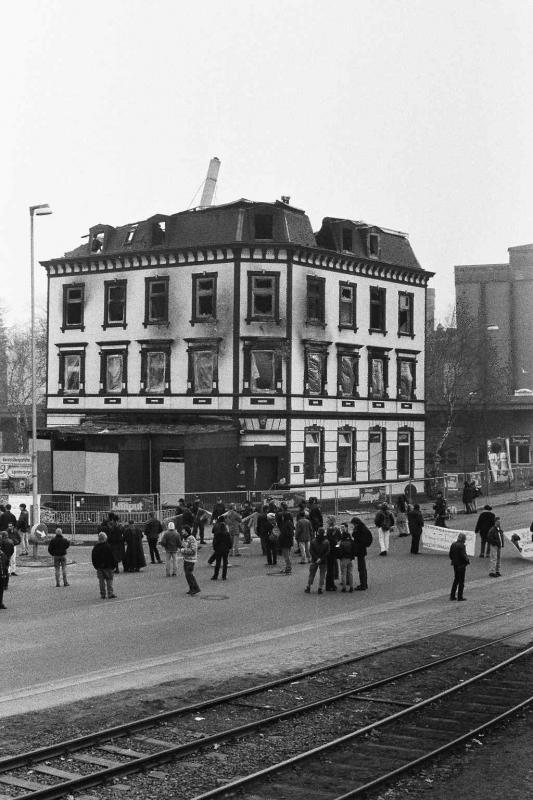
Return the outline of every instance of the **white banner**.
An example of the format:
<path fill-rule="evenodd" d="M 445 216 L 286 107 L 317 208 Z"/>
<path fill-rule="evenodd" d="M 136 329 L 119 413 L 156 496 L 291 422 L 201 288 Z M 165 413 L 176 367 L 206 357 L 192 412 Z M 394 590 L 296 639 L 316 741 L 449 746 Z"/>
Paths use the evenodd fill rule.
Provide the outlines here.
<path fill-rule="evenodd" d="M 429 524 L 425 524 L 422 531 L 421 543 L 424 548 L 435 551 L 444 552 L 448 555 L 451 544 L 456 541 L 459 533 L 464 533 L 466 537 L 465 543 L 467 555 L 471 556 L 475 556 L 475 546 L 476 536 L 473 531 L 456 530 L 448 528 L 444 528 Z"/>
<path fill-rule="evenodd" d="M 511 544 L 513 549 L 512 552 L 520 554 L 521 557 L 528 560 L 533 560 L 533 546 L 532 535 L 529 530 L 517 529 L 519 530 L 504 531 L 504 536 Z"/>

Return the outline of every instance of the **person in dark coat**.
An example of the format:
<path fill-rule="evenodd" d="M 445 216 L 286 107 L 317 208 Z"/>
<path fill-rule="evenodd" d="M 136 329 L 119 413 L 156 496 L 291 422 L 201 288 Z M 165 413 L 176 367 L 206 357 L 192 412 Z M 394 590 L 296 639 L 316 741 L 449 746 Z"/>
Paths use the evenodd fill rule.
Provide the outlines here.
<path fill-rule="evenodd" d="M 218 497 L 214 506 L 212 514 L 212 523 L 214 524 L 220 515 L 225 514 L 226 510 L 225 506 L 222 500 Z"/>
<path fill-rule="evenodd" d="M 491 561 L 491 570 L 489 573 L 489 577 L 500 577 L 501 550 L 504 546 L 505 539 L 500 522 L 500 518 L 496 515 L 494 524 L 487 533 L 487 541 L 491 548 L 491 553 L 490 557 Z"/>
<path fill-rule="evenodd" d="M 326 537 L 329 543 L 329 551 L 327 560 L 326 579 L 326 583 L 325 587 L 326 591 L 337 591 L 337 587 L 335 581 L 339 576 L 338 553 L 336 549 L 341 537 L 340 531 L 339 527 L 335 525 L 335 518 L 332 514 L 327 517 L 328 523 L 326 530 Z"/>
<path fill-rule="evenodd" d="M 313 528 L 315 535 L 319 528 L 323 526 L 323 518 L 322 514 L 317 498 L 312 497 L 309 501 L 309 507 L 308 511 L 309 519 Z"/>
<path fill-rule="evenodd" d="M 55 535 L 48 545 L 48 553 L 53 556 L 56 583 L 56 587 L 60 587 L 60 574 L 62 571 L 63 583 L 64 586 L 69 586 L 67 578 L 67 551 L 70 546 L 70 541 L 63 536 L 62 529 L 58 527 L 55 531 Z"/>
<path fill-rule="evenodd" d="M 310 546 L 311 558 L 311 563 L 309 569 L 308 583 L 305 589 L 305 593 L 310 593 L 311 589 L 317 570 L 319 570 L 319 581 L 318 594 L 322 594 L 326 573 L 328 555 L 330 546 L 329 542 L 326 538 L 324 528 L 319 528 L 315 537 L 312 541 Z"/>
<path fill-rule="evenodd" d="M 470 562 L 467 556 L 465 547 L 466 535 L 463 533 L 459 533 L 456 541 L 452 543 L 449 551 L 449 555 L 454 571 L 454 579 L 451 590 L 450 596 L 450 600 L 456 600 L 456 591 L 458 601 L 463 601 L 467 599 L 463 596 L 466 568 Z"/>
<path fill-rule="evenodd" d="M 267 516 L 268 512 L 268 508 L 265 504 L 258 515 L 256 523 L 256 531 L 261 543 L 261 546 L 263 555 L 267 556 L 268 546 L 268 538 L 272 529 L 272 526 Z"/>
<path fill-rule="evenodd" d="M 17 524 L 17 520 L 15 516 L 11 511 L 11 504 L 6 504 L 3 511 L 0 515 L 0 531 L 7 530 L 10 523 L 15 528 Z"/>
<path fill-rule="evenodd" d="M 101 531 L 98 535 L 98 542 L 93 548 L 91 554 L 92 564 L 96 571 L 99 583 L 100 593 L 102 599 L 106 599 L 106 588 L 107 590 L 107 598 L 112 599 L 116 597 L 113 588 L 113 579 L 116 561 L 112 548 L 108 543 L 106 533 Z"/>
<path fill-rule="evenodd" d="M 137 527 L 131 518 L 124 529 L 125 554 L 124 561 L 124 572 L 139 572 L 141 568 L 147 567 L 142 543 L 142 531 Z"/>
<path fill-rule="evenodd" d="M 154 512 L 149 512 L 149 518 L 144 529 L 144 534 L 148 542 L 150 558 L 152 564 L 156 563 L 162 563 L 157 544 L 159 537 L 163 530 L 160 520 L 156 518 Z"/>
<path fill-rule="evenodd" d="M 108 543 L 113 553 L 115 560 L 115 565 L 114 569 L 115 573 L 119 574 L 119 564 L 124 561 L 125 554 L 124 539 L 124 531 L 122 525 L 120 525 L 118 516 L 110 512 L 108 520 L 101 524 L 101 528 L 102 532 L 106 533 Z"/>
<path fill-rule="evenodd" d="M 410 550 L 411 554 L 418 554 L 420 541 L 424 525 L 424 519 L 419 504 L 414 504 L 413 508 L 407 512 L 407 518 L 411 540 L 411 546 Z"/>
<path fill-rule="evenodd" d="M 6 610 L 6 607 L 3 602 L 3 598 L 4 590 L 6 586 L 6 581 L 8 581 L 8 571 L 9 559 L 3 551 L 4 550 L 0 549 L 0 610 Z"/>
<path fill-rule="evenodd" d="M 468 514 L 475 512 L 472 505 L 473 504 L 474 496 L 473 488 L 469 482 L 465 480 L 462 493 L 462 501 L 465 507 L 465 513 Z"/>
<path fill-rule="evenodd" d="M 276 516 L 276 522 L 280 531 L 278 542 L 278 546 L 285 561 L 285 568 L 283 571 L 284 574 L 291 574 L 292 570 L 291 551 L 294 545 L 294 521 L 292 515 L 288 510 L 286 503 L 282 502 L 280 510 Z"/>
<path fill-rule="evenodd" d="M 435 526 L 437 526 L 446 528 L 447 507 L 445 499 L 442 492 L 438 492 L 436 500 L 434 506 L 433 504 Z"/>
<path fill-rule="evenodd" d="M 337 555 L 340 560 L 341 590 L 344 594 L 348 588 L 351 594 L 353 591 L 353 572 L 354 544 L 349 532 L 347 523 L 342 523 L 340 527 L 340 540 L 337 546 Z"/>
<path fill-rule="evenodd" d="M 9 565 L 15 549 L 15 547 L 11 539 L 10 539 L 7 531 L 2 531 L 0 534 L 0 551 L 4 554 L 7 559 L 7 565 L 4 576 L 1 582 L 4 590 L 8 589 L 10 574 Z"/>
<path fill-rule="evenodd" d="M 478 518 L 475 529 L 475 533 L 479 533 L 481 541 L 481 549 L 479 557 L 482 558 L 490 556 L 490 545 L 487 538 L 489 530 L 495 523 L 495 516 L 490 505 L 485 505 Z"/>
<path fill-rule="evenodd" d="M 29 516 L 25 503 L 20 503 L 19 508 L 20 512 L 16 527 L 18 530 L 21 537 L 22 555 L 28 555 L 28 550 Z"/>
<path fill-rule="evenodd" d="M 357 591 L 363 591 L 368 589 L 368 582 L 366 562 L 367 548 L 371 546 L 373 540 L 372 533 L 359 517 L 353 517 L 351 523 L 353 526 L 352 537 L 354 544 L 354 556 L 356 557 L 359 577 L 359 585 L 354 589 Z"/>
<path fill-rule="evenodd" d="M 266 547 L 267 565 L 276 565 L 277 563 L 279 531 L 276 524 L 276 516 L 274 512 L 268 512 L 267 517 L 268 533 Z M 278 534 L 278 538 L 275 538 L 276 531 Z"/>
<path fill-rule="evenodd" d="M 214 573 L 211 580 L 217 580 L 219 575 L 220 566 L 222 563 L 222 580 L 226 580 L 227 576 L 228 562 L 228 556 L 232 546 L 232 538 L 227 526 L 223 518 L 219 518 L 216 522 L 212 529 L 213 537 L 212 543 L 215 559 L 215 564 Z"/>

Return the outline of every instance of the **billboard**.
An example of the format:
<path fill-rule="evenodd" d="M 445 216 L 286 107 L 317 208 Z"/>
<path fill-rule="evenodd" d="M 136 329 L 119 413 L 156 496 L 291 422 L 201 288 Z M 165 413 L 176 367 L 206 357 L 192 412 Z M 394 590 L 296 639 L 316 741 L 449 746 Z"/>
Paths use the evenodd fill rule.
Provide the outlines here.
<path fill-rule="evenodd" d="M 32 486 L 32 475 L 31 454 L 16 454 L 2 453 L 0 456 L 0 490 L 1 494 L 10 493 L 22 494 L 31 492 Z"/>
<path fill-rule="evenodd" d="M 509 443 L 509 439 L 499 437 L 487 441 L 487 446 L 488 462 L 491 478 L 494 483 L 505 483 L 513 480 L 513 475 L 511 465 Z"/>

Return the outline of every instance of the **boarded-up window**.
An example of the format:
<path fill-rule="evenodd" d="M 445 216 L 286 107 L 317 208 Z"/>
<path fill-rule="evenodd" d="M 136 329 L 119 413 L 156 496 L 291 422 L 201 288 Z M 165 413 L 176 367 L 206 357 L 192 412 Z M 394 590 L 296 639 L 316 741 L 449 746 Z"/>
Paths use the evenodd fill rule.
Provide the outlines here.
<path fill-rule="evenodd" d="M 371 394 L 373 398 L 383 398 L 385 393 L 384 374 L 384 362 L 382 358 L 371 358 Z"/>
<path fill-rule="evenodd" d="M 343 396 L 353 397 L 357 393 L 358 377 L 358 360 L 357 356 L 349 355 L 343 355 L 339 357 L 339 393 Z"/>
<path fill-rule="evenodd" d="M 153 393 L 163 393 L 165 389 L 166 356 L 165 352 L 153 351 L 149 351 L 147 355 L 146 391 Z"/>
<path fill-rule="evenodd" d="M 307 389 L 309 394 L 322 394 L 324 387 L 324 377 L 325 357 L 323 353 L 317 352 L 307 352 Z"/>
<path fill-rule="evenodd" d="M 213 385 L 215 365 L 216 353 L 212 350 L 197 350 L 192 353 L 192 368 L 193 392 L 197 394 L 212 394 L 213 390 Z"/>
<path fill-rule="evenodd" d="M 269 393 L 274 392 L 276 388 L 275 381 L 275 354 L 273 351 L 259 350 L 252 350 L 250 354 L 251 358 L 250 387 L 252 393 Z"/>
<path fill-rule="evenodd" d="M 107 355 L 106 364 L 106 392 L 110 394 L 122 392 L 123 370 L 123 355 L 118 354 Z"/>

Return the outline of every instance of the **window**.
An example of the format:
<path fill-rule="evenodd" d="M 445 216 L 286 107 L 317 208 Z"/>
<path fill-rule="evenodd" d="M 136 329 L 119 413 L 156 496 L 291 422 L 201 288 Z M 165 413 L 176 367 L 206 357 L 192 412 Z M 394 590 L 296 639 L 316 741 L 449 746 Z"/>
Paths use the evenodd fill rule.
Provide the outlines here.
<path fill-rule="evenodd" d="M 338 429 L 337 456 L 337 474 L 339 479 L 346 479 L 355 480 L 355 430 L 347 426 Z"/>
<path fill-rule="evenodd" d="M 368 467 L 369 471 L 368 478 L 371 482 L 386 480 L 386 434 L 385 429 L 378 426 L 369 429 L 368 450 Z"/>
<path fill-rule="evenodd" d="M 124 241 L 124 246 L 129 246 L 131 245 L 137 228 L 137 224 L 135 224 L 130 227 L 127 232 Z"/>
<path fill-rule="evenodd" d="M 192 301 L 193 307 L 191 323 L 212 320 L 216 320 L 217 273 L 205 273 L 204 275 L 192 275 L 193 285 L 193 296 Z"/>
<path fill-rule="evenodd" d="M 172 340 L 138 340 L 141 347 L 141 376 L 140 393 L 153 395 L 170 394 L 170 357 Z"/>
<path fill-rule="evenodd" d="M 487 459 L 487 447 L 486 443 L 477 446 L 477 464 L 485 464 Z"/>
<path fill-rule="evenodd" d="M 344 397 L 358 397 L 359 371 L 359 354 L 353 345 L 352 347 L 337 345 L 337 387 L 338 395 Z"/>
<path fill-rule="evenodd" d="M 256 239 L 262 239 L 273 240 L 273 215 L 271 214 L 259 213 L 254 215 L 254 234 Z"/>
<path fill-rule="evenodd" d="M 257 394 L 280 394 L 283 390 L 283 361 L 282 354 L 283 340 L 262 339 L 244 342 L 244 384 L 243 389 L 244 393 Z"/>
<path fill-rule="evenodd" d="M 322 428 L 315 427 L 305 428 L 304 441 L 304 478 L 307 480 L 319 480 L 323 475 L 324 470 L 323 463 L 323 442 L 324 432 Z"/>
<path fill-rule="evenodd" d="M 348 228 L 342 228 L 342 250 L 351 251 L 353 250 L 353 233 L 352 229 Z"/>
<path fill-rule="evenodd" d="M 158 278 L 145 278 L 145 313 L 144 326 L 162 324 L 168 323 L 169 278 L 167 277 Z"/>
<path fill-rule="evenodd" d="M 218 394 L 218 357 L 220 338 L 206 338 L 202 339 L 188 339 L 188 380 L 187 393 L 197 395 L 209 395 Z"/>
<path fill-rule="evenodd" d="M 100 252 L 103 248 L 105 239 L 105 231 L 100 231 L 102 232 L 93 233 L 91 241 L 91 245 L 90 249 L 91 253 L 96 253 Z"/>
<path fill-rule="evenodd" d="M 397 452 L 397 470 L 398 478 L 408 478 L 413 476 L 413 433 L 412 429 L 401 429 L 398 431 Z"/>
<path fill-rule="evenodd" d="M 324 325 L 325 321 L 325 279 L 312 276 L 307 276 L 307 315 L 306 322 L 309 324 L 319 324 Z"/>
<path fill-rule="evenodd" d="M 100 394 L 111 395 L 123 395 L 127 394 L 127 364 L 128 348 L 129 342 L 97 342 L 100 348 Z"/>
<path fill-rule="evenodd" d="M 412 358 L 408 359 L 399 357 L 397 363 L 398 372 L 397 377 L 397 398 L 403 400 L 412 400 L 416 399 L 415 391 L 416 387 L 416 361 Z"/>
<path fill-rule="evenodd" d="M 398 296 L 398 335 L 409 336 L 414 336 L 414 295 L 411 293 L 400 292 Z"/>
<path fill-rule="evenodd" d="M 152 246 L 160 246 L 166 243 L 166 220 L 161 220 L 152 224 Z"/>
<path fill-rule="evenodd" d="M 63 285 L 63 324 L 61 329 L 63 332 L 67 329 L 77 329 L 84 330 L 84 284 Z"/>
<path fill-rule="evenodd" d="M 112 327 L 121 327 L 126 328 L 126 287 L 127 283 L 125 280 L 104 281 L 105 297 L 104 321 L 103 328 Z"/>
<path fill-rule="evenodd" d="M 308 341 L 304 343 L 305 352 L 304 371 L 304 394 L 309 395 L 315 395 L 323 396 L 327 394 L 327 359 L 329 342 L 318 342 Z"/>
<path fill-rule="evenodd" d="M 380 245 L 379 234 L 375 233 L 368 233 L 367 240 L 367 251 L 369 256 L 373 258 L 379 258 L 380 254 Z"/>
<path fill-rule="evenodd" d="M 272 320 L 279 324 L 279 273 L 248 273 L 248 311 L 247 322 L 254 321 Z"/>
<path fill-rule="evenodd" d="M 379 287 L 370 287 L 370 332 L 379 332 L 386 333 L 386 292 L 385 288 Z"/>
<path fill-rule="evenodd" d="M 347 328 L 357 331 L 356 320 L 356 285 L 349 283 L 339 283 L 339 328 Z"/>
<path fill-rule="evenodd" d="M 368 348 L 368 394 L 371 399 L 388 399 L 388 368 L 389 358 L 387 349 Z"/>
<path fill-rule="evenodd" d="M 64 395 L 78 396 L 84 394 L 85 352 L 86 343 L 81 344 L 65 346 L 58 345 L 59 351 L 59 368 L 58 395 Z"/>
<path fill-rule="evenodd" d="M 530 455 L 530 438 L 529 434 L 524 436 L 512 436 L 510 439 L 510 456 L 511 464 L 518 465 L 529 464 L 531 460 Z"/>

